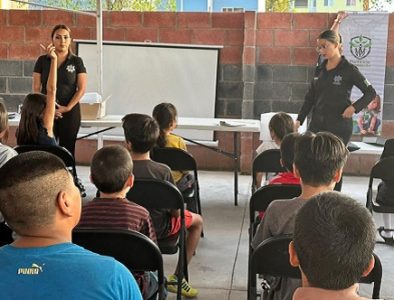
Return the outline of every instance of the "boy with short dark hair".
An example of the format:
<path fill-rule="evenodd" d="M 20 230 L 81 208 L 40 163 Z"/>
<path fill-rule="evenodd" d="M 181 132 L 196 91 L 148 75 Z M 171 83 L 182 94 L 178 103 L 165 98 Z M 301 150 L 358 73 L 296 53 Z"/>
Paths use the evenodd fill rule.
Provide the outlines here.
<path fill-rule="evenodd" d="M 134 172 L 135 178 L 151 178 L 168 181 L 174 184 L 170 168 L 163 164 L 150 160 L 150 151 L 155 145 L 159 136 L 159 127 L 156 121 L 151 117 L 147 115 L 133 113 L 125 116 L 122 119 L 127 148 L 130 152 L 134 163 Z M 152 210 L 150 211 L 158 239 L 165 238 L 178 233 L 180 229 L 180 218 L 178 210 Z M 201 235 L 203 223 L 202 217 L 185 209 L 185 224 L 187 229 L 186 246 L 187 263 L 189 263 L 197 247 Z M 198 291 L 190 286 L 187 281 L 183 278 L 182 289 L 182 295 L 186 297 L 197 297 Z M 178 282 L 176 275 L 169 275 L 168 280 L 171 284 L 167 286 L 168 290 L 176 293 L 178 285 L 172 284 Z"/>
<path fill-rule="evenodd" d="M 294 294 L 293 300 L 306 300 L 310 299 L 329 300 L 350 300 L 365 299 L 357 294 L 357 283 L 361 277 L 369 274 L 374 265 L 373 251 L 375 244 L 375 225 L 370 213 L 353 199 L 336 192 L 328 192 L 312 197 L 299 211 L 296 217 L 295 222 L 293 242 L 289 244 L 290 263 L 295 267 L 299 267 L 302 274 L 302 287 L 297 289 Z"/>
<path fill-rule="evenodd" d="M 0 275 L 1 279 L 0 288 L 0 298 L 5 299 L 11 296 L 15 299 L 23 299 L 27 296 L 32 299 L 83 299 L 102 298 L 104 294 L 107 299 L 131 299 L 142 300 L 141 293 L 132 275 L 126 267 L 112 258 L 98 255 L 71 243 L 72 231 L 80 219 L 81 207 L 81 199 L 79 191 L 74 184 L 73 178 L 59 158 L 46 152 L 38 151 L 33 151 L 18 155 L 7 162 L 0 170 L 0 209 L 7 223 L 17 233 L 17 238 L 11 245 L 7 245 L 0 248 Z"/>
<path fill-rule="evenodd" d="M 315 134 L 308 132 L 298 137 L 295 147 L 294 168 L 295 175 L 300 178 L 302 192 L 300 196 L 290 200 L 278 200 L 274 201 L 269 205 L 252 241 L 251 247 L 255 248 L 264 240 L 272 236 L 293 233 L 295 217 L 298 211 L 311 197 L 323 192 L 332 191 L 336 183 L 340 180 L 343 168 L 346 162 L 348 154 L 348 150 L 341 140 L 336 136 L 327 132 L 322 132 Z M 272 293 L 274 299 L 290 300 L 294 291 L 300 284 L 299 280 L 280 278 L 270 284 L 277 287 Z"/>
<path fill-rule="evenodd" d="M 140 232 L 156 242 L 156 234 L 148 211 L 143 207 L 125 198 L 127 193 L 132 188 L 134 179 L 133 172 L 133 163 L 129 152 L 123 146 L 117 145 L 102 147 L 94 154 L 90 168 L 91 173 L 90 176 L 92 182 L 97 188 L 99 192 L 99 197 L 94 199 L 83 206 L 81 219 L 77 227 L 102 227 L 126 229 L 132 230 Z"/>
<path fill-rule="evenodd" d="M 129 152 L 123 146 L 117 145 L 102 147 L 94 155 L 91 162 L 90 171 L 90 178 L 92 182 L 97 188 L 99 192 L 99 197 L 95 198 L 82 207 L 81 219 L 78 225 L 79 228 L 100 228 L 123 229 L 132 230 L 140 232 L 156 242 L 156 236 L 149 212 L 143 207 L 125 198 L 127 193 L 132 188 L 134 179 L 133 172 L 133 163 Z M 145 299 L 150 298 L 157 290 L 157 281 L 154 275 L 142 272 L 134 274 Z"/>

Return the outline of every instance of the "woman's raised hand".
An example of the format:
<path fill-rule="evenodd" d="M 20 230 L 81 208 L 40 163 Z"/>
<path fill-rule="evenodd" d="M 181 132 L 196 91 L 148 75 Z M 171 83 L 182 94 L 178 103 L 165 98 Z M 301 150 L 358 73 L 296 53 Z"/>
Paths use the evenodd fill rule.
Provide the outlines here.
<path fill-rule="evenodd" d="M 46 47 L 42 44 L 40 44 L 41 49 L 45 51 L 50 58 L 53 59 L 57 58 L 57 56 L 55 50 L 55 46 L 51 43 Z"/>

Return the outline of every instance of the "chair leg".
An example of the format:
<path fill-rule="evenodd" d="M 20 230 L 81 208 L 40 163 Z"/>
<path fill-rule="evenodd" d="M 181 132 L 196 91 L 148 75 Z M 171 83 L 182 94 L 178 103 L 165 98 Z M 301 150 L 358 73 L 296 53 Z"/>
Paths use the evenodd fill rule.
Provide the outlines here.
<path fill-rule="evenodd" d="M 197 205 L 197 209 L 198 213 L 202 216 L 201 202 L 200 199 L 199 190 L 197 186 L 197 189 L 195 193 L 195 197 Z M 204 230 L 202 229 L 201 233 L 201 237 L 204 238 Z"/>
<path fill-rule="evenodd" d="M 180 256 L 178 261 L 178 265 L 177 278 L 178 282 L 177 283 L 177 300 L 181 300 L 182 298 L 182 283 L 184 275 L 183 272 L 184 274 L 183 267 L 184 269 L 183 263 L 184 265 L 184 254 L 182 250 L 183 249 L 179 249 L 180 253 L 179 254 Z"/>
<path fill-rule="evenodd" d="M 186 244 L 186 234 L 185 229 L 181 231 L 180 235 L 181 234 L 180 238 L 181 240 L 179 252 L 178 271 L 177 277 L 178 281 L 177 292 L 177 300 L 181 300 L 182 296 L 182 282 L 184 277 L 188 282 L 188 269 L 187 265 Z"/>

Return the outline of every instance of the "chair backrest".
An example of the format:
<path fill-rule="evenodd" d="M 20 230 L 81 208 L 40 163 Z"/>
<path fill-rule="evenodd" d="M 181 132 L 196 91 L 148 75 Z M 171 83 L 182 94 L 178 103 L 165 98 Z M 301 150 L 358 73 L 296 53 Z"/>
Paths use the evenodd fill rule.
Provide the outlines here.
<path fill-rule="evenodd" d="M 140 271 L 158 271 L 159 295 L 159 299 L 162 299 L 164 281 L 163 260 L 162 255 L 158 247 L 154 242 L 144 235 L 135 231 L 120 229 L 94 228 L 78 228 L 73 231 L 72 237 L 73 243 L 83 247 L 91 251 L 99 254 L 113 257 L 127 267 L 131 272 Z"/>
<path fill-rule="evenodd" d="M 280 162 L 281 155 L 279 149 L 269 149 L 259 154 L 254 160 L 252 166 L 252 193 L 254 193 L 256 185 L 256 175 L 258 172 L 273 173 L 281 172 L 285 171 Z"/>
<path fill-rule="evenodd" d="M 280 150 L 278 149 L 270 149 L 261 153 L 254 159 L 252 169 L 253 175 L 257 172 L 279 172 L 284 171 L 284 168 L 281 166 L 280 161 L 281 156 L 280 154 Z"/>
<path fill-rule="evenodd" d="M 381 159 L 372 167 L 369 180 L 367 195 L 366 207 L 370 210 L 370 212 L 374 211 L 382 213 L 394 213 L 394 207 L 387 205 L 381 205 L 375 202 L 373 198 L 374 197 L 373 188 L 373 180 L 378 179 L 385 180 L 387 184 L 392 184 L 394 181 L 394 172 L 391 170 L 394 170 L 394 156 L 388 157 Z"/>
<path fill-rule="evenodd" d="M 394 166 L 394 156 L 392 157 L 387 157 L 380 160 L 372 167 L 370 175 L 370 181 L 375 178 L 381 179 L 384 180 L 394 180 L 394 174 L 393 170 Z"/>
<path fill-rule="evenodd" d="M 181 193 L 175 185 L 167 181 L 160 180 L 156 179 L 142 179 L 138 178 L 140 179 L 135 179 L 133 186 L 127 194 L 126 198 L 148 209 L 181 209 L 182 214 L 184 210 L 183 198 Z"/>
<path fill-rule="evenodd" d="M 270 203 L 275 200 L 280 199 L 290 199 L 299 196 L 301 193 L 301 185 L 276 184 L 272 184 L 270 185 L 266 185 L 259 188 L 256 192 L 252 194 L 249 205 L 250 213 L 250 224 L 254 223 L 255 219 L 255 213 L 259 211 L 265 211 Z"/>
<path fill-rule="evenodd" d="M 1 246 L 12 243 L 13 241 L 12 234 L 12 230 L 4 223 L 6 222 L 1 222 L 0 225 L 0 246 Z"/>
<path fill-rule="evenodd" d="M 57 156 L 63 161 L 66 166 L 67 167 L 71 169 L 72 173 L 73 176 L 76 177 L 76 170 L 74 157 L 72 155 L 67 149 L 60 146 L 54 145 L 21 145 L 14 147 L 15 151 L 19 153 L 23 153 L 33 151 L 43 151 L 51 153 Z"/>
<path fill-rule="evenodd" d="M 292 235 L 281 235 L 269 238 L 265 240 L 256 248 L 252 254 L 251 261 L 251 275 L 256 276 L 257 274 L 261 274 L 275 276 L 280 276 L 292 278 L 301 278 L 301 274 L 298 268 L 291 266 L 289 262 L 289 257 L 288 248 L 289 244 L 292 240 Z"/>
<path fill-rule="evenodd" d="M 194 212 L 201 214 L 201 207 L 199 189 L 199 185 L 197 168 L 197 164 L 195 160 L 191 154 L 183 150 L 178 148 L 164 147 L 154 147 L 151 152 L 151 157 L 154 161 L 159 162 L 165 164 L 170 167 L 171 170 L 178 171 L 192 171 L 194 176 L 192 192 L 189 188 L 188 190 L 182 192 L 184 197 L 185 203 L 186 201 L 188 205 L 188 209 Z M 192 202 L 191 199 L 195 199 Z M 194 204 L 194 207 L 190 206 Z"/>
<path fill-rule="evenodd" d="M 185 238 L 186 234 L 185 229 L 185 221 L 183 196 L 176 186 L 169 182 L 155 179 L 135 179 L 134 184 L 126 196 L 126 198 L 133 201 L 149 210 L 149 211 L 159 209 L 180 209 L 181 227 L 178 237 L 174 238 L 170 237 L 163 239 L 159 239 L 158 242 L 161 252 L 165 254 L 175 254 L 179 247 L 178 266 L 178 286 L 177 299 L 180 299 L 181 295 L 181 282 L 184 275 L 187 280 L 188 276 L 188 270 L 186 260 Z"/>
<path fill-rule="evenodd" d="M 251 276 L 256 276 L 257 274 L 261 274 L 275 276 L 280 276 L 292 278 L 302 278 L 299 269 L 291 266 L 289 260 L 288 246 L 292 239 L 292 235 L 281 235 L 266 239 L 256 248 L 252 255 L 251 262 Z M 374 254 L 375 262 L 375 266 L 369 275 L 360 279 L 359 283 L 374 283 L 372 298 L 375 299 L 379 299 L 382 275 L 382 266 L 380 260 L 376 254 Z"/>
<path fill-rule="evenodd" d="M 362 277 L 359 282 L 361 283 L 365 283 L 369 284 L 373 283 L 373 286 L 372 299 L 379 299 L 380 297 L 380 292 L 382 277 L 382 265 L 380 260 L 378 256 L 374 253 L 375 264 L 373 269 L 372 270 L 366 277 Z"/>
<path fill-rule="evenodd" d="M 164 147 L 164 148 L 157 147 L 151 150 L 151 158 L 155 161 L 168 165 L 172 170 L 181 171 L 193 171 L 197 170 L 197 165 L 195 160 L 192 155 L 185 151 L 181 149 L 177 148 Z"/>
<path fill-rule="evenodd" d="M 389 157 L 394 156 L 394 139 L 389 139 L 385 141 L 384 148 L 380 158 L 381 159 Z"/>

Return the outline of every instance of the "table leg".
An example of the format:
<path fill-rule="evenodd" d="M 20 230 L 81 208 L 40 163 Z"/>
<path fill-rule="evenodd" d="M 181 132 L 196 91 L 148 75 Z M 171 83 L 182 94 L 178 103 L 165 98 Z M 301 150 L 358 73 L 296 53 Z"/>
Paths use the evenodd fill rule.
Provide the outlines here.
<path fill-rule="evenodd" d="M 103 148 L 104 144 L 104 137 L 103 133 L 98 133 L 97 136 L 97 148 L 98 150 L 102 148 Z"/>
<path fill-rule="evenodd" d="M 237 206 L 238 204 L 238 173 L 240 168 L 239 155 L 239 141 L 238 143 L 239 137 L 239 132 L 234 132 L 234 137 L 233 135 L 234 141 L 234 205 Z"/>

